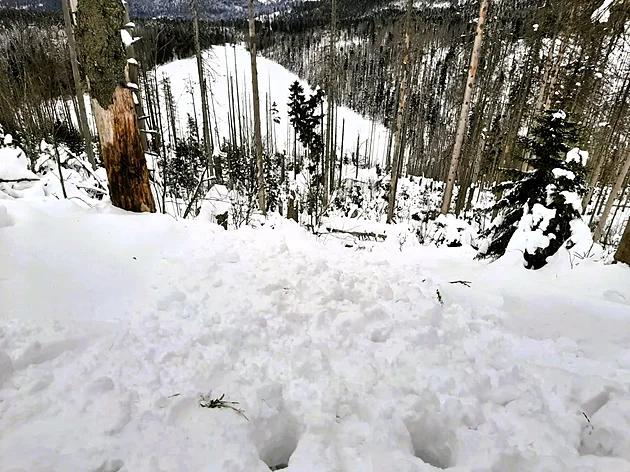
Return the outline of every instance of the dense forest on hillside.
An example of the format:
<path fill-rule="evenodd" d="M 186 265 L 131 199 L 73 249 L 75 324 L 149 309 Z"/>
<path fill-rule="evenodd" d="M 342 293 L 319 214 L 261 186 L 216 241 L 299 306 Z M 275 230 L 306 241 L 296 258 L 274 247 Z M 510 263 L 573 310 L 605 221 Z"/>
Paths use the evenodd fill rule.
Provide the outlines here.
<path fill-rule="evenodd" d="M 624 33 L 629 7 L 627 3 L 617 3 L 606 22 L 592 21 L 591 16 L 601 3 L 597 0 L 566 2 L 536 2 L 516 0 L 491 4 L 467 128 L 460 179 L 467 186 L 480 180 L 493 182 L 503 170 L 518 167 L 525 152 L 518 139 L 525 135 L 541 109 L 566 109 L 572 118 L 583 126 L 582 142 L 593 150 L 596 179 L 613 180 L 622 162 L 628 122 L 628 82 L 630 50 Z M 475 29 L 478 7 L 473 1 L 458 5 L 434 7 L 430 5 L 414 10 L 411 49 L 412 74 L 405 128 L 406 143 L 411 151 L 406 167 L 409 173 L 443 179 L 447 173 Z M 336 44 L 335 87 L 339 102 L 392 127 L 397 105 L 404 11 L 394 7 L 381 8 L 371 14 L 348 12 L 340 22 L 340 33 Z M 315 84 L 327 85 L 328 68 L 323 66 L 329 54 L 328 5 L 316 3 L 306 6 L 303 15 L 277 16 L 272 25 L 274 40 L 263 53 Z M 460 200 L 458 210 L 466 204 Z"/>
<path fill-rule="evenodd" d="M 483 192 L 499 203 L 505 193 L 500 183 L 523 179 L 532 168 L 534 130 L 546 112 L 560 111 L 580 129 L 573 145 L 589 150 L 581 207 L 589 224 L 600 239 L 614 202 L 618 201 L 613 217 L 628 205 L 627 150 L 630 57 L 627 32 L 628 2 L 614 2 L 601 12 L 600 0 L 469 2 L 411 2 L 409 7 L 387 0 L 318 2 L 299 2 L 281 13 L 282 2 L 254 8 L 251 23 L 243 19 L 213 21 L 216 7 L 197 0 L 182 6 L 181 15 L 188 19 L 138 18 L 133 22 L 132 58 L 138 65 L 137 84 L 148 109 L 142 111 L 147 147 L 163 164 L 172 153 L 179 153 L 181 178 L 171 174 L 171 182 L 186 180 L 188 198 L 200 199 L 194 188 L 195 174 L 203 170 L 201 155 L 221 151 L 212 164 L 219 178 L 222 174 L 221 163 L 232 165 L 247 157 L 254 127 L 246 83 L 240 83 L 238 68 L 228 80 L 230 134 L 227 141 L 209 126 L 214 110 L 208 110 L 207 91 L 201 94 L 202 103 L 194 104 L 193 85 L 189 83 L 194 111 L 180 124 L 170 79 L 157 73 L 159 65 L 200 54 L 197 49 L 244 41 L 322 91 L 309 104 L 296 88 L 286 122 L 293 127 L 293 142 L 282 148 L 275 145 L 273 126 L 267 126 L 259 160 L 279 172 L 262 184 L 251 176 L 245 179 L 249 201 L 263 184 L 275 196 L 289 166 L 296 174 L 308 168 L 315 188 L 302 203 L 320 218 L 335 187 L 340 185 L 344 166 L 378 168 L 388 205 L 388 221 L 396 218 L 397 177 L 421 177 L 446 183 L 442 213 L 450 212 L 478 222 Z M 79 108 L 67 40 L 67 28 L 60 13 L 5 9 L 0 10 L 0 79 L 0 127 L 34 156 L 41 140 L 51 136 L 77 149 L 81 140 L 76 124 Z M 372 128 L 346 138 L 335 110 L 342 105 L 372 120 Z M 265 121 L 284 119 L 273 116 L 276 104 L 266 103 Z M 387 137 L 375 143 L 376 123 L 386 126 Z M 79 76 L 90 75 L 79 60 Z M 195 164 L 184 172 L 187 154 Z M 256 34 L 251 42 L 248 29 L 253 25 Z M 191 18 L 200 18 L 197 31 Z M 132 12 L 147 5 L 139 1 Z M 267 16 L 272 6 L 280 12 Z"/>

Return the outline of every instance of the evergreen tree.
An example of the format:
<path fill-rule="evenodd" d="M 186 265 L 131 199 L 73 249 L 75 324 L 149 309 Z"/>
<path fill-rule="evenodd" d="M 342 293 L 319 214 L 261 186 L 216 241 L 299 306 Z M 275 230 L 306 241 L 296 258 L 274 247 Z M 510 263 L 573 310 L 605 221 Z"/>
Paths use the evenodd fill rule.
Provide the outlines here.
<path fill-rule="evenodd" d="M 482 245 L 478 257 L 496 259 L 504 255 L 517 230 L 525 235 L 524 259 L 526 268 L 539 269 L 545 265 L 548 257 L 554 254 L 566 243 L 568 248 L 571 244 L 571 222 L 580 218 L 580 196 L 584 194 L 585 154 L 574 148 L 578 141 L 579 136 L 576 124 L 568 120 L 564 112 L 545 111 L 538 120 L 533 132 L 533 137 L 522 140 L 525 147 L 532 155 L 526 160 L 532 170 L 525 172 L 514 172 L 521 178 L 517 181 L 505 182 L 496 188 L 503 192 L 503 196 L 492 209 L 499 211 L 499 215 L 485 233 L 486 243 Z"/>
<path fill-rule="evenodd" d="M 167 183 L 172 194 L 178 198 L 189 199 L 197 187 L 199 177 L 207 164 L 205 152 L 201 143 L 195 122 L 192 116 L 188 115 L 188 137 L 185 139 L 177 139 L 174 153 L 168 161 L 164 160 L 160 161 L 165 180 Z"/>
<path fill-rule="evenodd" d="M 323 196 L 323 177 L 322 173 L 323 167 L 322 162 L 324 147 L 324 143 L 322 135 L 322 122 L 323 116 L 321 112 L 323 101 L 323 93 L 320 88 L 307 99 L 304 95 L 302 86 L 296 81 L 290 86 L 289 109 L 288 113 L 291 123 L 296 131 L 298 139 L 303 146 L 308 150 L 309 163 L 308 168 L 310 176 L 308 203 L 309 215 L 315 210 L 316 214 Z"/>

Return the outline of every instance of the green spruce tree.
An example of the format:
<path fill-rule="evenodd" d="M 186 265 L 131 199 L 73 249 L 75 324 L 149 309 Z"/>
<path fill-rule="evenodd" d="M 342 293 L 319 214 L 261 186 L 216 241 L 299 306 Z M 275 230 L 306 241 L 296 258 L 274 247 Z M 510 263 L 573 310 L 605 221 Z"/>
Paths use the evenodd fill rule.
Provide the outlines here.
<path fill-rule="evenodd" d="M 498 215 L 484 235 L 485 241 L 481 247 L 477 258 L 497 259 L 505 254 L 509 244 L 518 230 L 527 243 L 523 248 L 524 266 L 530 269 L 539 269 L 547 263 L 547 258 L 555 253 L 564 245 L 571 246 L 571 222 L 581 218 L 579 201 L 585 190 L 584 179 L 584 154 L 575 149 L 579 139 L 578 126 L 567 119 L 563 111 L 545 111 L 537 121 L 531 138 L 523 139 L 522 143 L 530 156 L 527 161 L 531 170 L 526 172 L 514 171 L 515 180 L 500 184 L 496 189 L 504 194 L 492 209 L 498 211 Z"/>

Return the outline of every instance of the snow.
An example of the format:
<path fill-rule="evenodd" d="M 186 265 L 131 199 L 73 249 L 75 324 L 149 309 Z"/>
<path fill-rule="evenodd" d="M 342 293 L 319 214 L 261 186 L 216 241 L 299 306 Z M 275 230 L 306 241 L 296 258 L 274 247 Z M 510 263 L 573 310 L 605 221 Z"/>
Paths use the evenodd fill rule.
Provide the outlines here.
<path fill-rule="evenodd" d="M 589 152 L 582 150 L 578 148 L 573 148 L 567 153 L 566 160 L 568 162 L 577 162 L 584 166 L 587 164 L 589 156 Z"/>
<path fill-rule="evenodd" d="M 527 212 L 519 222 L 519 227 L 512 237 L 508 245 L 506 253 L 517 253 L 521 256 L 523 252 L 533 253 L 539 248 L 545 248 L 549 245 L 550 237 L 542 234 L 547 228 L 551 219 L 555 217 L 556 213 L 556 209 L 550 209 L 538 203 L 532 207 L 531 211 Z"/>
<path fill-rule="evenodd" d="M 554 178 L 558 179 L 562 177 L 566 178 L 570 180 L 574 180 L 575 178 L 575 174 L 571 171 L 559 168 L 554 168 L 552 171 Z"/>
<path fill-rule="evenodd" d="M 250 59 L 249 53 L 243 46 L 226 45 L 213 47 L 204 53 L 204 62 L 209 77 L 209 92 L 216 111 L 216 120 L 213 110 L 211 118 L 215 127 L 215 120 L 221 140 L 230 136 L 228 118 L 229 103 L 228 82 L 231 77 L 243 97 L 247 95 L 248 104 L 252 101 Z M 312 93 L 314 88 L 280 65 L 259 55 L 257 61 L 261 108 L 261 128 L 264 134 L 267 127 L 267 121 L 265 100 L 268 94 L 277 107 L 280 124 L 270 124 L 276 136 L 277 149 L 292 154 L 293 144 L 293 129 L 287 131 L 289 86 L 295 81 L 299 79 L 307 95 Z M 194 87 L 196 110 L 199 115 L 198 122 L 202 122 L 200 106 L 201 100 L 198 82 L 196 58 L 189 58 L 168 63 L 158 68 L 158 77 L 161 81 L 163 76 L 170 78 L 174 101 L 176 105 L 177 125 L 180 130 L 185 130 L 188 114 L 193 115 L 194 111 L 190 90 L 190 83 Z M 388 139 L 388 131 L 381 123 L 375 123 L 373 138 L 370 138 L 373 125 L 372 121 L 345 107 L 339 107 L 338 120 L 339 150 L 341 146 L 342 125 L 345 119 L 345 151 L 349 152 L 349 143 L 355 143 L 360 136 L 360 155 L 370 157 L 374 165 L 385 156 Z M 242 114 L 246 114 L 244 108 L 241 104 Z"/>
<path fill-rule="evenodd" d="M 86 210 L 71 201 L 50 199 L 2 201 L 12 225 L 0 227 L 0 416 L 2 420 L 0 470 L 173 471 L 262 471 L 288 462 L 287 471 L 512 471 L 628 471 L 630 356 L 630 268 L 620 265 L 607 266 L 588 259 L 573 268 L 553 264 L 533 273 L 506 260 L 489 265 L 470 259 L 467 248 L 374 245 L 370 251 L 348 249 L 334 240 L 322 241 L 290 221 L 272 217 L 264 227 L 228 231 L 200 220 L 176 221 L 165 215 L 128 214 L 103 203 Z M 201 408 L 200 395 L 238 402 L 237 410 Z M 451 282 L 469 280 L 471 287 Z M 545 215 L 536 207 L 532 215 Z"/>
<path fill-rule="evenodd" d="M 582 200 L 577 192 L 563 191 L 559 194 L 564 197 L 566 203 L 571 205 L 576 211 L 581 212 L 582 210 Z"/>
<path fill-rule="evenodd" d="M 594 11 L 591 17 L 591 21 L 595 22 L 596 21 L 600 23 L 608 23 L 610 16 L 610 9 L 615 0 L 603 0 L 602 5 Z"/>
<path fill-rule="evenodd" d="M 560 110 L 552 114 L 553 119 L 557 119 L 564 120 L 566 119 L 566 114 L 564 111 Z"/>
<path fill-rule="evenodd" d="M 138 37 L 133 37 L 128 30 L 124 29 L 120 29 L 121 39 L 125 47 L 128 47 L 132 45 L 136 42 L 142 38 Z"/>
<path fill-rule="evenodd" d="M 0 149 L 0 180 L 16 181 L 19 180 L 39 180 L 38 176 L 27 169 L 28 161 L 26 156 L 22 150 L 18 148 L 5 147 Z"/>

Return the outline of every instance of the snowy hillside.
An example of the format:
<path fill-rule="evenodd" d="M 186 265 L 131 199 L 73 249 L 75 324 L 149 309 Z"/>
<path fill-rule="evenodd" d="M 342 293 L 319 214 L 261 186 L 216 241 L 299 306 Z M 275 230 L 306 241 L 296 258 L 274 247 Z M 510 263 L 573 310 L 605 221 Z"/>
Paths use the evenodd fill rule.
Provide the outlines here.
<path fill-rule="evenodd" d="M 262 471 L 286 467 L 287 472 L 338 471 L 592 471 L 623 472 L 630 470 L 630 338 L 630 268 L 585 262 L 573 270 L 550 266 L 534 273 L 506 262 L 488 266 L 468 259 L 467 249 L 440 249 L 400 243 L 394 238 L 365 251 L 344 248 L 336 239 L 319 240 L 288 220 L 270 220 L 264 227 L 230 232 L 200 221 L 175 221 L 168 216 L 126 214 L 104 204 L 92 210 L 79 209 L 73 202 L 8 200 L 0 203 L 0 471 Z"/>
<path fill-rule="evenodd" d="M 204 60 L 207 68 L 211 74 L 211 98 L 214 103 L 213 123 L 215 116 L 221 138 L 229 139 L 229 126 L 228 121 L 229 103 L 228 82 L 232 81 L 246 98 L 248 104 L 252 102 L 251 72 L 248 66 L 250 59 L 249 52 L 242 46 L 232 46 L 228 45 L 214 47 L 205 53 Z M 290 85 L 300 78 L 277 63 L 259 56 L 258 64 L 261 110 L 265 111 L 265 104 L 268 96 L 277 106 L 280 124 L 272 124 L 278 150 L 290 153 L 293 149 L 287 145 L 293 142 L 293 130 L 288 124 L 287 106 Z M 171 80 L 173 97 L 177 107 L 178 125 L 181 130 L 185 129 L 187 115 L 197 111 L 199 123 L 202 119 L 199 104 L 201 100 L 196 62 L 194 58 L 175 61 L 158 68 L 158 78 L 167 77 Z M 378 162 L 386 155 L 388 140 L 388 131 L 382 124 L 374 123 L 345 107 L 339 107 L 337 121 L 338 147 L 341 151 L 342 125 L 345 119 L 346 152 L 354 148 L 357 138 L 360 138 L 360 156 L 370 156 Z M 261 117 L 263 130 L 269 129 L 264 111 Z M 190 84 L 194 85 L 196 108 L 194 107 L 190 91 Z M 305 82 L 300 80 L 307 94 L 312 93 L 311 87 Z"/>
<path fill-rule="evenodd" d="M 190 17 L 190 12 L 187 0 L 134 0 L 130 2 L 132 15 L 138 17 Z M 204 18 L 213 19 L 242 18 L 247 15 L 247 0 L 199 0 Z M 61 9 L 59 1 L 55 0 L 2 0 L 0 4 L 0 8 L 4 7 L 25 9 L 57 11 Z M 258 12 L 262 14 L 285 10 L 295 3 L 302 0 L 260 0 L 255 2 L 255 6 Z"/>

